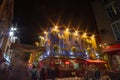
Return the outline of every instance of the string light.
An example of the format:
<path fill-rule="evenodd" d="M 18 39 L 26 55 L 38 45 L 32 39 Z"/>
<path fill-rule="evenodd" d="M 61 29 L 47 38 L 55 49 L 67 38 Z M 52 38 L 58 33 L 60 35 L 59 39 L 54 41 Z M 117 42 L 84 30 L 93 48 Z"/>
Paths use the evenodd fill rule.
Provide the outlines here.
<path fill-rule="evenodd" d="M 63 30 L 60 29 L 59 31 L 58 26 L 56 26 L 50 29 L 52 30 L 48 32 L 46 31 L 43 33 L 48 35 L 47 37 L 49 37 L 50 35 L 49 34 L 56 32 L 55 33 L 57 34 L 52 34 L 54 35 L 50 38 L 44 39 L 42 39 L 46 41 L 42 41 L 45 43 L 44 46 L 49 43 L 48 42 L 48 41 L 46 40 L 49 40 L 50 42 L 49 41 L 50 45 L 54 45 L 53 46 L 57 44 L 57 45 L 61 47 L 58 49 L 66 48 L 64 49 L 69 49 L 74 45 L 76 44 L 75 49 L 76 47 L 76 51 L 78 51 L 78 47 L 77 49 L 78 45 L 76 45 L 79 43 L 79 40 L 84 39 L 84 42 L 87 43 L 86 45 L 90 45 L 89 44 L 92 45 L 96 44 L 92 41 L 96 40 L 94 39 L 95 37 L 95 35 L 88 35 L 88 33 L 86 33 L 86 32 L 82 34 L 80 33 L 81 34 L 77 33 L 80 31 L 76 30 L 77 31 L 73 30 L 73 32 L 71 29 L 67 28 L 65 30 L 61 29 Z M 82 47 L 86 48 L 85 45 L 81 45 L 79 46 L 84 46 Z M 63 43 L 60 42 L 60 40 L 62 40 L 63 39 Z M 66 54 L 63 52 L 62 50 L 62 54 Z M 61 45 L 64 44 L 64 47 Z M 61 51 L 58 51 L 59 54 Z M 72 52 L 69 52 L 70 56 L 71 54 L 70 53 Z M 63 38 L 61 38 L 61 34 L 62 36 Z M 42 37 L 42 38 L 46 38 L 46 37 Z M 45 53 L 48 55 L 50 54 Z M 54 42 L 51 42 L 52 40 Z M 91 46 L 94 47 L 96 46 Z M 74 42 L 75 40 L 76 42 Z M 72 42 L 74 43 L 71 43 Z M 48 49 L 48 46 L 47 47 Z M 77 44 L 76 43 L 77 42 Z"/>

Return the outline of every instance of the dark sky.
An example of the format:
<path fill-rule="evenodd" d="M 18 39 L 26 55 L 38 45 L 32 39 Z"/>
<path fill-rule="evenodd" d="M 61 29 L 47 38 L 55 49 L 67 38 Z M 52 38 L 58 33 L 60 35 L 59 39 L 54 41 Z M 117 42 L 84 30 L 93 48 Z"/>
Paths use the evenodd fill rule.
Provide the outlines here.
<path fill-rule="evenodd" d="M 71 26 L 78 27 L 88 30 L 94 30 L 95 26 L 96 27 L 93 15 L 92 10 L 90 6 L 89 0 L 15 0 L 14 13 L 14 23 L 18 25 L 21 42 L 27 44 L 33 44 L 37 38 L 38 34 L 42 32 L 41 29 L 42 28 L 44 28 L 52 26 L 52 22 L 57 23 L 59 20 L 59 25 L 63 25 L 67 26 L 70 23 Z"/>

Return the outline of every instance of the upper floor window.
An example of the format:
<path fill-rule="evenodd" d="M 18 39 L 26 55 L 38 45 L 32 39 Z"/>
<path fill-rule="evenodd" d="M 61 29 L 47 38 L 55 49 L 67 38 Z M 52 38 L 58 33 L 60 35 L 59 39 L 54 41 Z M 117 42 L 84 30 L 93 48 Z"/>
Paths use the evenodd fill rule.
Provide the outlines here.
<path fill-rule="evenodd" d="M 120 21 L 114 23 L 113 22 L 112 27 L 116 40 L 120 40 Z"/>
<path fill-rule="evenodd" d="M 106 9 L 110 18 L 115 16 L 119 14 L 119 9 L 117 4 L 113 3 L 109 5 L 106 7 Z"/>

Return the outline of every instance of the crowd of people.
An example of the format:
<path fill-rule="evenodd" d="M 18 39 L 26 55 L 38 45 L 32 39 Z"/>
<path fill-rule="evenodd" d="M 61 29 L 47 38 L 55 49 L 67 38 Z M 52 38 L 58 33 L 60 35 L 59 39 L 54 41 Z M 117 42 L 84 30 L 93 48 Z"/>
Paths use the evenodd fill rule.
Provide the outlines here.
<path fill-rule="evenodd" d="M 56 76 L 57 78 L 59 74 L 59 72 L 57 68 L 40 68 L 34 65 L 33 64 L 31 68 L 28 67 L 28 66 L 20 64 L 20 65 L 13 66 L 15 65 L 8 66 L 4 65 L 4 67 L 0 66 L 0 80 L 55 80 Z M 84 76 L 82 77 L 85 77 L 80 79 L 84 80 L 111 80 L 107 75 L 103 77 L 102 78 L 103 74 L 100 70 L 96 68 L 97 69 L 92 70 L 90 69 L 86 70 Z"/>
<path fill-rule="evenodd" d="M 100 68 L 94 67 L 90 68 L 92 69 L 88 68 L 85 72 L 84 79 L 82 80 L 111 80 L 111 79 L 106 72 L 106 70 L 103 70 L 105 71 L 98 69 Z M 90 67 L 91 67 L 91 66 L 90 65 Z"/>
<path fill-rule="evenodd" d="M 55 80 L 55 77 L 59 76 L 57 74 L 58 72 L 56 68 L 43 68 L 45 67 L 41 68 L 37 67 L 34 65 L 33 64 L 31 69 L 29 69 L 29 71 L 31 75 L 31 79 L 29 80 L 49 80 L 47 79 L 51 80 Z"/>
<path fill-rule="evenodd" d="M 58 74 L 56 73 L 55 73 L 55 69 L 45 68 L 40 68 L 34 65 L 32 65 L 32 68 L 27 67 L 29 66 L 23 65 L 15 65 L 17 66 L 11 65 L 9 66 L 3 65 L 1 66 L 0 67 L 0 80 L 47 80 L 48 79 L 55 80 L 55 74 Z"/>
<path fill-rule="evenodd" d="M 43 68 L 41 70 L 37 70 L 33 64 L 33 66 L 31 70 L 32 76 L 32 80 L 55 80 L 56 77 L 59 77 L 59 70 L 55 67 L 54 69 L 46 68 L 47 69 Z M 86 70 L 83 77 L 82 76 L 80 80 L 111 80 L 111 78 L 105 73 L 101 71 L 97 68 L 94 68 L 94 70 Z M 35 76 L 36 73 L 36 78 Z"/>

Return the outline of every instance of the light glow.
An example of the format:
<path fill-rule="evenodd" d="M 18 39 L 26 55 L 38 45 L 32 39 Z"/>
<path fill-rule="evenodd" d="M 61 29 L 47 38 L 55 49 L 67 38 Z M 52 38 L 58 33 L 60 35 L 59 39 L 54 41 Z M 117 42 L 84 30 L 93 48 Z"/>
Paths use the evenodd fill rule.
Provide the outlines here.
<path fill-rule="evenodd" d="M 47 34 L 46 30 L 44 33 L 45 34 Z"/>
<path fill-rule="evenodd" d="M 91 39 L 94 39 L 95 37 L 95 35 L 93 35 L 92 34 Z"/>
<path fill-rule="evenodd" d="M 77 36 L 78 35 L 78 31 L 75 31 L 75 34 L 73 35 Z"/>
<path fill-rule="evenodd" d="M 87 33 L 85 33 L 84 32 L 83 37 L 87 37 Z"/>
<path fill-rule="evenodd" d="M 69 30 L 67 27 L 66 31 L 68 32 Z"/>
<path fill-rule="evenodd" d="M 55 30 L 56 29 L 59 27 L 55 26 Z"/>
<path fill-rule="evenodd" d="M 66 61 L 65 64 L 69 65 L 71 63 L 68 61 Z"/>
<path fill-rule="evenodd" d="M 12 26 L 11 31 L 16 31 L 17 29 L 18 28 L 13 28 Z"/>
<path fill-rule="evenodd" d="M 14 36 L 14 32 L 9 32 L 10 37 L 11 36 Z"/>

